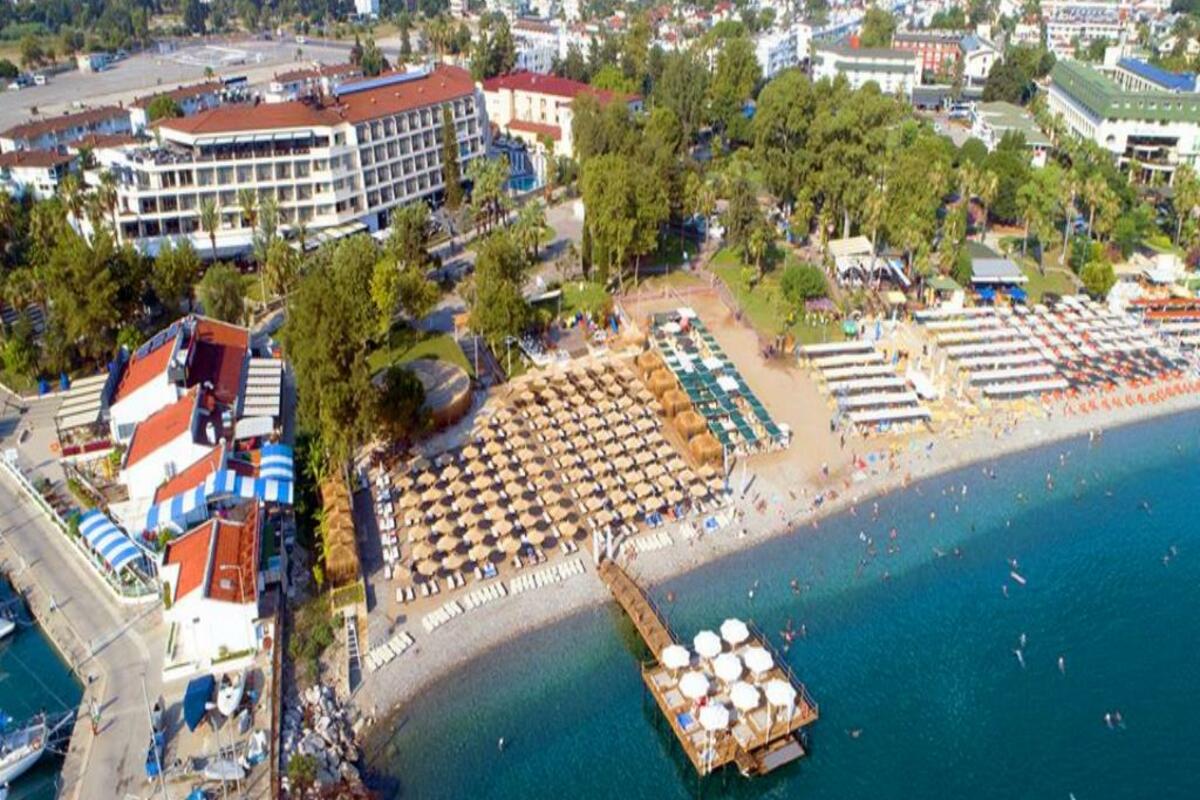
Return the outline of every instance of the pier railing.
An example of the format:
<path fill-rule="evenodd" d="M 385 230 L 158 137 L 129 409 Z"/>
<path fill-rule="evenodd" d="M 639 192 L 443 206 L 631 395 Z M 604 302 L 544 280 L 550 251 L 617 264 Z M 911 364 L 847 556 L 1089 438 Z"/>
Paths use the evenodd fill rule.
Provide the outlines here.
<path fill-rule="evenodd" d="M 805 684 L 796 677 L 790 665 L 762 630 L 752 622 L 747 625 L 753 636 L 757 637 L 763 647 L 768 650 L 771 654 L 776 666 L 783 672 L 789 681 L 797 689 L 802 703 L 812 710 L 814 716 L 819 716 L 819 708 L 816 702 L 809 693 Z"/>
<path fill-rule="evenodd" d="M 46 500 L 18 467 L 9 463 L 6 459 L 0 458 L 0 471 L 8 475 L 17 485 L 19 490 L 28 496 L 38 508 L 60 532 L 73 550 L 86 561 L 89 568 L 122 600 L 136 603 L 156 601 L 159 597 L 158 587 L 140 580 L 134 584 L 125 584 L 109 570 L 96 555 L 82 544 L 80 538 L 72 535 L 69 524 Z"/>

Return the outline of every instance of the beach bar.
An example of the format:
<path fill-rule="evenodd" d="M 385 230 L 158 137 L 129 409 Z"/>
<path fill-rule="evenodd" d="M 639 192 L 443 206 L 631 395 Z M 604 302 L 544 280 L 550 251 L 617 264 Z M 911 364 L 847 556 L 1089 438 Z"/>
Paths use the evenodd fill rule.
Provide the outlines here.
<path fill-rule="evenodd" d="M 644 684 L 698 776 L 708 775 L 732 764 L 745 776 L 763 775 L 804 756 L 803 729 L 819 718 L 818 706 L 762 632 L 735 619 L 726 620 L 718 633 L 703 630 L 694 638 L 692 650 L 679 641 L 653 603 L 617 563 L 605 560 L 597 570 L 655 657 L 641 665 Z"/>

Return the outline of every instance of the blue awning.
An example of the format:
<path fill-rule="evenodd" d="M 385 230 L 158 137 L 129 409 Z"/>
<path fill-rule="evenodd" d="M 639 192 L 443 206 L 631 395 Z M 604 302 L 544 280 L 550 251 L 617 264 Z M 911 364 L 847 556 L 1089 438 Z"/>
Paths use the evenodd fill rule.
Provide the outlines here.
<path fill-rule="evenodd" d="M 182 705 L 183 705 L 184 718 L 189 730 L 194 731 L 204 718 L 207 712 L 206 707 L 212 696 L 215 683 L 214 677 L 209 674 L 192 679 L 187 685 Z"/>
<path fill-rule="evenodd" d="M 81 534 L 89 546 L 102 557 L 114 571 L 118 571 L 127 565 L 141 558 L 143 553 L 126 534 L 121 531 L 111 520 L 98 510 L 93 510 L 84 514 L 80 519 L 79 528 Z"/>
<path fill-rule="evenodd" d="M 261 447 L 261 459 L 259 469 L 259 478 L 287 481 L 294 481 L 294 471 L 293 452 L 291 447 L 280 444 L 268 444 Z"/>
<path fill-rule="evenodd" d="M 152 507 L 148 512 L 145 525 L 145 530 L 157 530 L 172 524 L 182 526 L 185 522 L 208 517 L 208 502 L 228 498 L 245 498 L 290 505 L 294 502 L 292 481 L 242 476 L 231 470 L 218 470 L 207 478 L 203 484 Z"/>

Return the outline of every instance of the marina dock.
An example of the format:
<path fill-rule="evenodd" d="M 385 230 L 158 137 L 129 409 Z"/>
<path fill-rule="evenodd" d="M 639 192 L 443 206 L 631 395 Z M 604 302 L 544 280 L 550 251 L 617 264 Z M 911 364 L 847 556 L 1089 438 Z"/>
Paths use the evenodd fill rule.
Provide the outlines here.
<path fill-rule="evenodd" d="M 746 639 L 728 651 L 732 655 L 749 660 L 750 651 L 762 649 L 771 655 L 769 667 L 754 675 L 754 684 L 740 692 L 757 695 L 760 687 L 767 688 L 768 701 L 740 709 L 722 730 L 707 729 L 699 723 L 705 704 L 728 709 L 736 682 L 713 679 L 714 692 L 697 702 L 686 697 L 681 683 L 687 672 L 706 674 L 713 671 L 713 659 L 699 659 L 696 670 L 671 669 L 659 662 L 665 649 L 680 644 L 656 606 L 618 564 L 604 560 L 597 570 L 653 655 L 653 659 L 641 665 L 643 682 L 698 775 L 707 775 L 733 763 L 743 776 L 762 775 L 806 755 L 800 733 L 819 718 L 819 707 L 760 630 L 748 627 Z M 790 701 L 785 706 L 771 701 L 784 694 Z"/>

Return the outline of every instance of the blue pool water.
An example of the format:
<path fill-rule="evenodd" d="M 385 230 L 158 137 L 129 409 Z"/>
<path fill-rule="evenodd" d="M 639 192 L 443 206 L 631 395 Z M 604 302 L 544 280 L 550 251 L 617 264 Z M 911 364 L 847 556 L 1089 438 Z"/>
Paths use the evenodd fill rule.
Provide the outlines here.
<path fill-rule="evenodd" d="M 733 773 L 704 782 L 703 796 L 856 800 L 860 798 L 1200 798 L 1200 684 L 1195 677 L 1200 648 L 1200 525 L 1200 415 L 1192 414 L 1109 432 L 1096 447 L 1078 439 L 991 462 L 997 477 L 987 478 L 978 465 L 879 500 L 879 519 L 873 522 L 871 505 L 757 547 L 651 589 L 684 637 L 733 615 L 754 619 L 768 634 L 805 624 L 808 638 L 794 642 L 786 657 L 822 707 L 820 721 L 810 729 L 810 757 L 766 777 L 746 780 Z M 522 638 L 457 672 L 402 709 L 391 736 L 371 746 L 371 762 L 386 796 L 421 798 L 695 798 L 695 775 L 643 696 L 637 659 L 643 655 L 630 626 L 610 604 Z M 1109 729 L 1103 714 L 1119 709 L 1125 729 Z M 1019 586 L 1009 576 L 1013 557 L 1028 584 Z M 899 552 L 887 554 L 889 528 L 896 527 Z M 860 532 L 876 544 L 875 558 L 868 557 Z M 1023 632 L 1025 668 L 1013 653 Z"/>
<path fill-rule="evenodd" d="M 44 710 L 55 712 L 78 705 L 82 696 L 82 689 L 49 640 L 37 626 L 19 626 L 17 630 L 0 644 L 0 709 L 19 722 Z M 61 758 L 47 755 L 10 787 L 9 800 L 51 800 L 55 795 L 55 781 L 61 766 Z M 13 596 L 8 582 L 0 579 L 0 604 Z"/>

